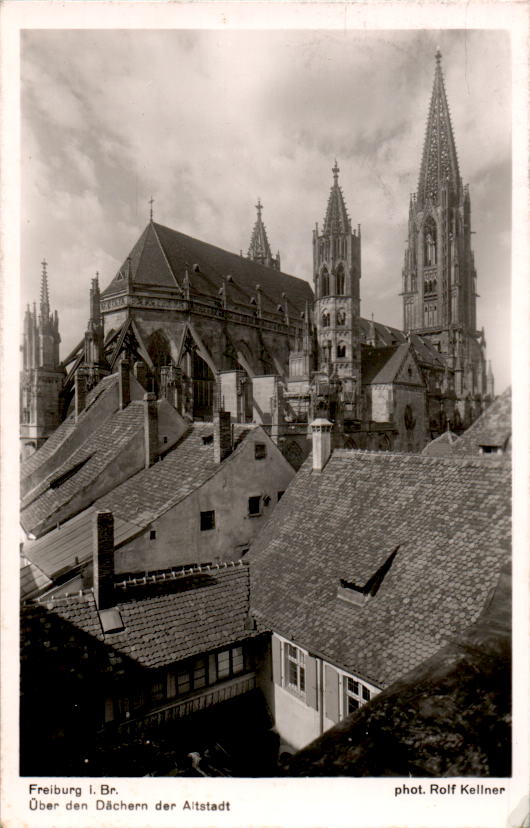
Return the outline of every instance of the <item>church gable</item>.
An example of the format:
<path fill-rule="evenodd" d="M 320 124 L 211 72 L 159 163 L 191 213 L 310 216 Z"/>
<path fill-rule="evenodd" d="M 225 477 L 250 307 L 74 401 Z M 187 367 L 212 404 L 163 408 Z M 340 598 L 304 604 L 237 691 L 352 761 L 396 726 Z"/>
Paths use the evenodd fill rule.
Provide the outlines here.
<path fill-rule="evenodd" d="M 401 366 L 397 372 L 395 378 L 395 383 L 401 383 L 418 385 L 423 386 L 423 381 L 417 364 L 409 348 L 408 352 Z"/>

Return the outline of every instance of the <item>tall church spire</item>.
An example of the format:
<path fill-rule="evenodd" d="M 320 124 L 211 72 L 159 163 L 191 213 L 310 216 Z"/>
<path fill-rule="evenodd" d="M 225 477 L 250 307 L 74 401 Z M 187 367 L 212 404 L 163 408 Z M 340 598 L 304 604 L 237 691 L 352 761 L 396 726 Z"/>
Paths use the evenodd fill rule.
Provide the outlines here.
<path fill-rule="evenodd" d="M 279 251 L 275 259 L 272 254 L 267 235 L 265 226 L 262 219 L 262 214 L 263 206 L 259 197 L 256 205 L 257 213 L 257 219 L 253 229 L 247 257 L 254 261 L 277 270 L 280 270 L 280 260 Z"/>
<path fill-rule="evenodd" d="M 417 194 L 412 196 L 409 203 L 408 240 L 403 271 L 403 289 L 404 331 L 419 334 L 445 356 L 451 373 L 446 382 L 453 384 L 461 421 L 466 427 L 472 420 L 467 399 L 480 400 L 486 394 L 485 345 L 477 330 L 476 319 L 476 273 L 471 242 L 471 208 L 469 190 L 462 183 L 441 66 L 441 53 L 437 49 L 433 88 L 429 107 Z M 452 419 L 454 412 L 450 411 L 445 413 Z"/>
<path fill-rule="evenodd" d="M 326 213 L 323 224 L 323 233 L 328 234 L 351 233 L 351 224 L 344 200 L 341 188 L 338 182 L 338 176 L 340 171 L 336 159 L 332 171 L 334 180 L 331 189 L 328 201 Z"/>
<path fill-rule="evenodd" d="M 47 274 L 47 262 L 44 258 L 41 263 L 42 267 L 41 278 L 40 305 L 40 311 L 41 317 L 46 323 L 48 320 L 50 311 L 49 300 L 49 296 Z"/>
<path fill-rule="evenodd" d="M 451 124 L 450 113 L 445 90 L 443 74 L 441 66 L 441 53 L 438 48 L 435 55 L 436 61 L 435 74 L 426 128 L 423 152 L 418 187 L 418 201 L 422 207 L 429 199 L 434 203 L 438 203 L 442 186 L 447 183 L 450 189 L 456 194 L 461 187 L 461 183 L 456 148 Z"/>

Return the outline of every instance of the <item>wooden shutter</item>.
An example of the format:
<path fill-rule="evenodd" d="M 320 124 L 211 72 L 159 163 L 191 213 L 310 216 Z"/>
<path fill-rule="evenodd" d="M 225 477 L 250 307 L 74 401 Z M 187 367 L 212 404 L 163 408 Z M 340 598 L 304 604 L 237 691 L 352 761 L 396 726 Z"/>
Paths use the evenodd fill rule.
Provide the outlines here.
<path fill-rule="evenodd" d="M 339 721 L 339 675 L 332 666 L 325 664 L 325 716 L 329 719 L 336 723 Z"/>
<path fill-rule="evenodd" d="M 281 685 L 281 645 L 279 639 L 274 636 L 273 633 L 271 642 L 272 652 L 272 679 L 276 684 Z"/>
<path fill-rule="evenodd" d="M 308 655 L 305 657 L 305 665 L 306 673 L 305 677 L 306 685 L 306 704 L 316 710 L 318 710 L 317 678 L 317 666 L 316 659 Z"/>

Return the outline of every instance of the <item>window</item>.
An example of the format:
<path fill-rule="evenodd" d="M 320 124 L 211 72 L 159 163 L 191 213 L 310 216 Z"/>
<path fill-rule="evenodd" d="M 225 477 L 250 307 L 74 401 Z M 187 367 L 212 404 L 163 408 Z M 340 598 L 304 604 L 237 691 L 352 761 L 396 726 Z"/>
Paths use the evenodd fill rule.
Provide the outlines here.
<path fill-rule="evenodd" d="M 328 271 L 325 266 L 322 271 L 321 278 L 321 296 L 329 296 L 329 275 Z"/>
<path fill-rule="evenodd" d="M 266 458 L 267 454 L 267 449 L 266 444 L 260 443 L 255 443 L 255 459 L 258 460 Z"/>
<path fill-rule="evenodd" d="M 248 516 L 257 516 L 261 514 L 261 496 L 252 496 L 248 498 Z"/>
<path fill-rule="evenodd" d="M 152 529 L 150 531 L 150 540 L 152 540 L 156 539 L 156 530 Z"/>
<path fill-rule="evenodd" d="M 201 511 L 200 516 L 200 527 L 201 531 L 211 530 L 215 528 L 215 513 L 214 509 L 209 511 Z"/>
<path fill-rule="evenodd" d="M 322 314 L 322 327 L 330 327 L 330 315 L 328 311 L 324 311 Z"/>
<path fill-rule="evenodd" d="M 164 698 L 164 688 L 162 680 L 158 680 L 154 681 L 151 687 L 151 698 L 153 703 L 161 702 Z"/>
<path fill-rule="evenodd" d="M 344 269 L 342 264 L 340 264 L 337 269 L 336 276 L 336 293 L 339 295 L 344 295 L 345 291 L 345 278 Z"/>
<path fill-rule="evenodd" d="M 286 643 L 284 646 L 284 686 L 301 694 L 305 694 L 305 655 L 298 647 Z"/>
<path fill-rule="evenodd" d="M 346 356 L 346 345 L 342 343 L 341 343 L 337 345 L 336 353 L 338 359 L 345 358 Z"/>
<path fill-rule="evenodd" d="M 277 501 L 279 502 L 284 494 L 286 492 L 284 491 L 278 491 L 277 494 Z"/>
<path fill-rule="evenodd" d="M 347 676 L 343 676 L 343 718 L 354 712 L 363 704 L 370 700 L 372 691 L 361 682 Z"/>
<path fill-rule="evenodd" d="M 190 673 L 188 669 L 180 669 L 177 673 L 177 694 L 181 695 L 189 692 L 191 687 L 190 677 Z"/>
<path fill-rule="evenodd" d="M 203 657 L 194 661 L 193 672 L 193 688 L 194 690 L 202 688 L 206 685 L 206 661 Z"/>
<path fill-rule="evenodd" d="M 341 327 L 346 325 L 346 314 L 344 310 L 340 308 L 337 312 L 336 319 L 337 326 Z"/>
<path fill-rule="evenodd" d="M 495 445 L 480 445 L 480 454 L 502 454 L 502 447 Z"/>

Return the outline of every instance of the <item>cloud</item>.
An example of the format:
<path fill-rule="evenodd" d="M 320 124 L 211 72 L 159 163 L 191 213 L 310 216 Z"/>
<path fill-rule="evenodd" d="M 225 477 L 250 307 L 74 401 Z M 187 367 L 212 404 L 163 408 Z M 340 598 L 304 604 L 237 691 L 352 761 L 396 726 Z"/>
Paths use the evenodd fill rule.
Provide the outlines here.
<path fill-rule="evenodd" d="M 41 257 L 49 258 L 52 301 L 62 310 L 61 323 L 65 352 L 85 321 L 90 277 L 99 269 L 103 286 L 109 282 L 146 224 L 152 194 L 156 220 L 228 249 L 246 251 L 255 217 L 254 203 L 259 194 L 264 204 L 264 217 L 273 250 L 280 249 L 283 269 L 312 281 L 312 230 L 324 216 L 335 156 L 341 168 L 340 180 L 353 223 L 363 227 L 362 302 L 383 322 L 401 324 L 401 271 L 410 192 L 416 189 L 433 74 L 435 47 L 440 45 L 462 176 L 470 182 L 482 302 L 500 269 L 505 273 L 508 252 L 500 237 L 509 231 L 510 100 L 508 39 L 502 33 L 486 31 L 313 32 L 309 31 L 130 31 L 36 30 L 24 33 L 22 41 L 23 215 L 23 299 L 30 302 L 38 293 Z M 494 358 L 499 366 L 507 359 L 500 349 Z"/>

